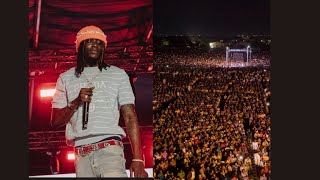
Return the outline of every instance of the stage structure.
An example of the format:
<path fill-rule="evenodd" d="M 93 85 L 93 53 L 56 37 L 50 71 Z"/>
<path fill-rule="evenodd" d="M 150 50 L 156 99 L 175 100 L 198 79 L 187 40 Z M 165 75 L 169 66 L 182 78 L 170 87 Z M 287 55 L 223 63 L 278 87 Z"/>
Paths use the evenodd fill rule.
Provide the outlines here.
<path fill-rule="evenodd" d="M 228 47 L 226 47 L 226 62 L 228 62 L 230 60 L 234 59 L 241 58 L 242 55 L 242 59 L 243 57 L 244 59 L 243 54 L 245 54 L 245 62 L 249 62 L 250 59 L 251 61 L 251 55 L 252 51 L 250 47 L 251 46 L 247 46 L 247 48 L 239 49 L 231 49 Z"/>
<path fill-rule="evenodd" d="M 29 150 L 34 156 L 31 155 L 31 158 L 40 157 L 46 159 L 46 156 L 50 161 L 45 164 L 34 163 L 31 167 L 31 172 L 44 172 L 43 169 L 50 169 L 50 173 L 48 170 L 48 177 L 57 177 L 55 175 L 61 174 L 60 177 L 64 173 L 73 173 L 74 169 L 70 167 L 70 163 L 73 168 L 73 162 L 67 159 L 63 156 L 70 153 L 74 154 L 74 147 L 66 145 L 65 132 L 64 130 L 58 130 L 54 131 L 47 131 L 29 132 Z M 144 138 L 141 139 L 142 150 L 146 168 L 152 170 L 152 152 L 153 135 L 152 126 L 139 126 L 140 135 Z M 127 161 L 126 166 L 128 170 L 130 164 L 128 162 L 131 162 L 132 158 L 131 149 L 131 144 L 129 138 L 125 138 L 122 140 L 125 148 L 125 157 Z M 122 127 L 126 133 L 127 133 L 127 127 Z M 40 177 L 38 173 L 31 176 L 37 177 L 35 176 Z M 152 171 L 150 175 L 149 173 L 149 177 L 152 177 Z M 59 153 L 62 156 L 58 156 Z M 75 177 L 75 174 L 71 175 Z"/>

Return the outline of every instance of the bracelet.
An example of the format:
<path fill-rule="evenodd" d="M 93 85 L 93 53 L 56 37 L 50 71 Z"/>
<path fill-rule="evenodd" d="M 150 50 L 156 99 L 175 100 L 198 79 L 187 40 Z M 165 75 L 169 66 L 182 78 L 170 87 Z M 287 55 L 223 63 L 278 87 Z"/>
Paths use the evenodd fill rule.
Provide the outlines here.
<path fill-rule="evenodd" d="M 132 159 L 132 161 L 139 162 L 145 162 L 143 160 L 139 159 Z"/>

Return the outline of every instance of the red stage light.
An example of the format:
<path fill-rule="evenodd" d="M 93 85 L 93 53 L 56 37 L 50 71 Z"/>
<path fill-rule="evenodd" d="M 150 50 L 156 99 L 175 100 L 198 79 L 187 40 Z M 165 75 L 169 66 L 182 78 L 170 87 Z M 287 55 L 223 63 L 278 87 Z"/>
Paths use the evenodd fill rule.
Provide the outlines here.
<path fill-rule="evenodd" d="M 40 96 L 43 97 L 52 97 L 55 93 L 56 89 L 43 89 L 41 90 L 40 91 Z"/>
<path fill-rule="evenodd" d="M 67 155 L 67 159 L 70 160 L 75 160 L 75 154 L 73 153 L 68 153 Z"/>

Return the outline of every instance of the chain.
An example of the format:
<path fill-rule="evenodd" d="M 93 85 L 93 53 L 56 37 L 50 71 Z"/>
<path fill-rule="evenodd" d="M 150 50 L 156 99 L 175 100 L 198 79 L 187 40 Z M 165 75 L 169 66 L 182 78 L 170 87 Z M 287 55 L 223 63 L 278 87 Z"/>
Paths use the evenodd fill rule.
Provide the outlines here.
<path fill-rule="evenodd" d="M 92 82 L 97 76 L 100 72 L 100 71 L 94 75 L 90 81 L 88 79 L 84 73 L 82 71 L 83 76 L 87 82 L 88 84 L 88 86 L 89 88 L 93 86 L 93 83 Z"/>

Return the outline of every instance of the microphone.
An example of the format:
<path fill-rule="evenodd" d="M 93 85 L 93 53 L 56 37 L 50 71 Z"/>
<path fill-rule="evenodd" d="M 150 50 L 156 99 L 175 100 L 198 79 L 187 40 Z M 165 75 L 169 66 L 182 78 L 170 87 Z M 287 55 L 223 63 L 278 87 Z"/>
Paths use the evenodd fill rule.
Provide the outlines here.
<path fill-rule="evenodd" d="M 88 129 L 87 128 L 88 121 L 89 109 L 89 102 L 84 102 L 83 105 L 83 110 L 82 123 L 83 127 L 82 125 L 82 130 Z"/>

